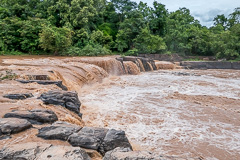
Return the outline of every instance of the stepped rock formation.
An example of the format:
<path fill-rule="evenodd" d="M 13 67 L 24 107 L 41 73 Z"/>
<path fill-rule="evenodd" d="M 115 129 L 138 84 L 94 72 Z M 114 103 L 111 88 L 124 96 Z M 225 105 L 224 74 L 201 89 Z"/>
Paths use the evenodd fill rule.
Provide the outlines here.
<path fill-rule="evenodd" d="M 89 85 L 101 82 L 110 75 L 118 75 L 129 74 L 136 75 L 141 72 L 150 71 L 157 69 L 153 60 L 145 58 L 129 57 L 102 57 L 82 58 L 76 57 L 72 58 L 66 57 L 53 58 L 39 57 L 29 57 L 17 59 L 7 58 L 0 59 L 0 75 L 8 74 L 6 77 L 13 75 L 17 80 L 9 80 L 7 79 L 0 81 L 0 98 L 0 117 L 5 117 L 0 119 L 0 155 L 0 159 L 85 159 L 91 159 L 88 155 L 101 157 L 96 151 L 103 155 L 112 150 L 118 147 L 133 149 L 124 131 L 112 129 L 91 127 L 87 127 L 83 121 L 80 111 L 81 103 L 81 96 L 74 92 L 81 90 L 84 85 Z M 87 149 L 87 153 L 79 147 Z"/>
<path fill-rule="evenodd" d="M 58 120 L 57 116 L 54 112 L 50 110 L 38 109 L 33 109 L 35 110 L 25 111 L 13 111 L 5 114 L 4 117 L 5 118 L 14 118 L 25 119 L 29 121 L 30 123 L 35 124 L 52 123 Z"/>

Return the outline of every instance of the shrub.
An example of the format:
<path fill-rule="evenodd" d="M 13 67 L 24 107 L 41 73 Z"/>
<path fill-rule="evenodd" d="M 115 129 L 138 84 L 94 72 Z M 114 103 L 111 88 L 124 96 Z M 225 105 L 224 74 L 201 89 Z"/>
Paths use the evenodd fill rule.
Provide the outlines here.
<path fill-rule="evenodd" d="M 64 27 L 65 28 L 59 28 L 55 27 L 45 26 L 40 34 L 39 33 L 40 39 L 40 48 L 41 46 L 44 50 L 48 50 L 52 52 L 56 55 L 62 51 L 63 51 L 67 48 L 71 46 L 72 42 L 72 36 L 73 32 L 69 29 Z"/>
<path fill-rule="evenodd" d="M 108 49 L 98 44 L 89 44 L 86 46 L 82 49 L 81 49 L 77 47 L 71 47 L 67 49 L 62 54 L 62 55 L 79 56 L 92 56 L 109 55 L 113 53 Z"/>

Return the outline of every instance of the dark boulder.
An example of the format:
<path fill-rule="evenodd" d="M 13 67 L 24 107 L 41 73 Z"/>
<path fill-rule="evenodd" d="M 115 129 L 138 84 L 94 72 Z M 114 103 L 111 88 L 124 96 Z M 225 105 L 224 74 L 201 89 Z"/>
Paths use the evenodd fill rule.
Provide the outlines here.
<path fill-rule="evenodd" d="M 51 123 L 52 123 L 58 120 L 57 116 L 54 112 L 50 110 L 40 109 L 35 109 L 37 110 L 23 111 L 13 111 L 4 115 L 4 118 L 9 118 L 11 117 L 16 118 L 25 119 L 32 123 L 33 124 Z"/>
<path fill-rule="evenodd" d="M 13 118 L 3 118 L 1 119 L 0 120 L 0 136 L 4 134 L 12 134 L 20 132 L 32 127 L 32 124 L 28 121 L 23 119 Z"/>
<path fill-rule="evenodd" d="M 81 117 L 80 108 L 81 103 L 80 102 L 78 98 L 78 94 L 76 92 L 66 91 L 54 90 L 42 94 L 39 98 L 46 104 L 60 105 L 77 114 Z"/>
<path fill-rule="evenodd" d="M 34 96 L 30 93 L 26 93 L 24 94 L 7 94 L 3 96 L 5 98 L 18 100 L 22 100 L 33 97 Z"/>
<path fill-rule="evenodd" d="M 114 148 L 121 147 L 127 147 L 132 149 L 132 148 L 126 136 L 124 131 L 120 131 L 112 129 L 110 130 L 102 128 L 87 127 L 83 127 L 83 129 L 78 132 L 71 135 L 68 140 L 69 143 L 74 146 L 77 146 L 89 149 L 97 150 L 99 152 L 104 155 L 107 151 L 113 150 Z"/>
<path fill-rule="evenodd" d="M 58 160 L 90 160 L 90 158 L 84 150 L 80 148 L 68 146 L 64 146 L 60 145 L 54 146 L 50 144 L 44 143 L 31 142 L 29 143 L 17 144 L 8 146 L 1 149 L 0 152 L 0 159 L 7 160 Z"/>
<path fill-rule="evenodd" d="M 52 85 L 53 84 L 59 87 L 63 90 L 67 91 L 68 90 L 67 87 L 62 84 L 62 81 L 58 81 L 46 80 L 23 80 L 17 79 L 19 80 L 15 80 L 21 83 L 37 83 L 43 85 Z"/>
<path fill-rule="evenodd" d="M 39 134 L 38 132 L 37 136 L 42 138 L 45 139 L 51 139 L 56 140 L 56 139 L 65 141 L 69 139 L 67 138 L 74 133 L 78 132 L 81 128 L 80 126 L 75 125 L 65 122 L 57 121 L 59 122 L 56 122 L 50 126 L 39 129 Z"/>
<path fill-rule="evenodd" d="M 120 130 L 110 129 L 107 133 L 104 139 L 104 151 L 106 152 L 114 149 L 118 147 L 121 147 L 128 148 L 132 149 L 132 147 L 127 138 L 125 132 Z"/>
<path fill-rule="evenodd" d="M 105 152 L 103 150 L 103 140 L 108 130 L 108 129 L 101 128 L 89 127 L 84 127 L 77 133 L 73 134 L 70 136 L 68 141 L 71 145 L 80 147 L 90 149 L 96 150 L 101 153 Z"/>

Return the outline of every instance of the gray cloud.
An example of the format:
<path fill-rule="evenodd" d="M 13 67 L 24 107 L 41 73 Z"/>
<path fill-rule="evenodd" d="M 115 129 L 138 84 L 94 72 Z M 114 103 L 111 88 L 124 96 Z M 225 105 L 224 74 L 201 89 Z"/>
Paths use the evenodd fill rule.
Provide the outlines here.
<path fill-rule="evenodd" d="M 156 0 L 159 2 L 167 6 L 165 7 L 170 11 L 174 11 L 182 7 L 186 7 L 186 8 L 190 9 L 192 15 L 202 23 L 200 24 L 210 27 L 213 23 L 213 21 L 214 17 L 220 14 L 225 14 L 223 15 L 227 16 L 234 11 L 235 8 L 240 7 L 240 0 L 227 0 L 229 1 L 223 0 Z M 146 3 L 148 3 L 149 7 L 150 5 L 151 7 L 154 0 L 132 0 L 138 2 L 142 1 Z"/>
<path fill-rule="evenodd" d="M 233 11 L 229 9 L 227 10 L 214 9 L 210 10 L 204 13 L 199 12 L 195 12 L 191 14 L 202 23 L 202 25 L 208 26 L 208 27 L 212 26 L 214 22 L 213 23 L 214 18 L 218 15 L 224 14 L 227 18 L 228 16 L 228 15 Z"/>

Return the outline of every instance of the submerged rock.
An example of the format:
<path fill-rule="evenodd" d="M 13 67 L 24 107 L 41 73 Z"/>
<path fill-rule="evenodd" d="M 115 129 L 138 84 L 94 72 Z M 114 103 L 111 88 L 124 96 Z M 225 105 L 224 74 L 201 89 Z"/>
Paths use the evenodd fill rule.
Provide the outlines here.
<path fill-rule="evenodd" d="M 90 160 L 90 158 L 85 151 L 80 148 L 75 147 L 58 145 L 59 146 L 54 146 L 50 144 L 45 143 L 41 143 L 31 142 L 33 143 L 29 143 L 17 144 L 9 146 L 0 150 L 0 159 L 11 160 L 47 160 L 45 159 L 52 160 L 79 160 Z"/>
<path fill-rule="evenodd" d="M 56 122 L 50 126 L 39 129 L 39 134 L 38 132 L 37 136 L 42 138 L 45 139 L 51 139 L 56 140 L 56 139 L 60 140 L 64 140 L 64 141 L 68 140 L 68 137 L 74 133 L 78 132 L 81 128 L 80 126 L 75 125 L 65 122 L 64 122 L 58 121 L 60 122 Z"/>
<path fill-rule="evenodd" d="M 81 117 L 83 115 L 80 112 L 80 106 L 81 104 L 78 98 L 78 96 L 77 92 L 66 91 L 54 90 L 42 94 L 39 98 L 46 104 L 60 105 L 77 114 Z"/>
<path fill-rule="evenodd" d="M 60 88 L 67 91 L 68 90 L 67 87 L 62 84 L 62 81 L 58 81 L 46 80 L 23 80 L 17 79 L 19 80 L 15 80 L 21 83 L 37 83 L 43 85 L 49 85 L 54 84 Z"/>
<path fill-rule="evenodd" d="M 24 94 L 7 94 L 3 96 L 5 98 L 18 100 L 22 100 L 33 97 L 34 96 L 30 93 L 26 93 Z"/>
<path fill-rule="evenodd" d="M 3 118 L 1 119 L 0 120 L 0 136 L 4 134 L 12 134 L 20 132 L 32 127 L 32 124 L 28 121 L 23 119 L 13 118 Z"/>
<path fill-rule="evenodd" d="M 4 118 L 9 118 L 9 117 L 25 119 L 32 123 L 33 124 L 51 123 L 52 123 L 58 120 L 57 116 L 54 112 L 50 110 L 40 109 L 35 109 L 37 110 L 23 111 L 13 111 L 4 115 Z"/>

